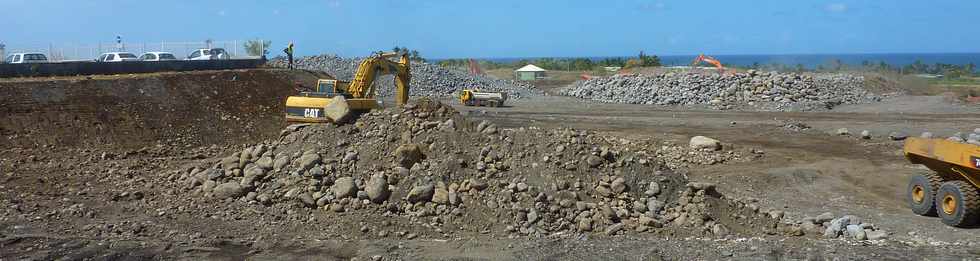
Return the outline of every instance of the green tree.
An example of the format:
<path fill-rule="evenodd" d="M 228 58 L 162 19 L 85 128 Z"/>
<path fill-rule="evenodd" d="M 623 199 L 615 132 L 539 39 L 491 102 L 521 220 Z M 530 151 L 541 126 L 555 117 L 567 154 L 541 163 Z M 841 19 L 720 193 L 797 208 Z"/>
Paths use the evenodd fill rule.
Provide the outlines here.
<path fill-rule="evenodd" d="M 271 41 L 253 40 L 249 40 L 244 43 L 244 47 L 246 51 L 249 56 L 262 56 L 267 55 L 269 51 L 268 49 L 271 45 Z"/>

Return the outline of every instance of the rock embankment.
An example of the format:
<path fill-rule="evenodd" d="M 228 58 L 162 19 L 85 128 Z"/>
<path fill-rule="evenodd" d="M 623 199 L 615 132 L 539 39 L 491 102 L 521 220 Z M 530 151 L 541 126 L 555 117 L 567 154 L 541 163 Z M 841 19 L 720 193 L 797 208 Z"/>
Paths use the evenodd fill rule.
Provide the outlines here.
<path fill-rule="evenodd" d="M 652 76 L 633 74 L 599 78 L 576 82 L 561 91 L 559 94 L 602 102 L 616 103 L 660 105 L 706 105 L 715 109 L 754 109 L 784 111 L 800 111 L 829 109 L 842 104 L 854 104 L 880 101 L 881 97 L 864 89 L 864 77 L 846 74 L 805 74 L 770 72 L 762 72 L 751 70 L 745 73 L 739 73 L 728 75 L 672 72 Z"/>

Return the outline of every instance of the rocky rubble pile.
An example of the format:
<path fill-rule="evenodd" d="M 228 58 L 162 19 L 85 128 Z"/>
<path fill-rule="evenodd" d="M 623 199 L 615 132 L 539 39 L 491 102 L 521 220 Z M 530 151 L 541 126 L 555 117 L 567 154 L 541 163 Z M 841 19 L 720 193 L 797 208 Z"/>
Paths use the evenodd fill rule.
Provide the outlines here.
<path fill-rule="evenodd" d="M 681 228 L 694 234 L 725 235 L 732 233 L 756 234 L 776 230 L 775 220 L 721 196 L 711 184 L 688 183 L 682 174 L 672 171 L 669 165 L 712 164 L 751 159 L 741 152 L 712 147 L 708 149 L 620 139 L 572 129 L 541 130 L 534 128 L 502 129 L 489 122 L 469 122 L 449 106 L 426 100 L 402 108 L 373 111 L 346 125 L 292 125 L 279 138 L 248 146 L 225 156 L 206 160 L 181 172 L 182 188 L 203 201 L 242 204 L 261 209 L 269 208 L 289 213 L 311 210 L 333 215 L 344 215 L 342 220 L 386 220 L 373 226 L 365 225 L 359 231 L 370 231 L 379 237 L 396 236 L 409 238 L 470 232 L 481 233 L 501 233 L 513 236 L 546 236 L 562 232 L 601 233 L 609 235 L 646 232 L 671 233 L 666 227 Z M 409 220 L 410 225 L 393 228 L 389 225 L 400 218 Z"/>
<path fill-rule="evenodd" d="M 721 110 L 746 108 L 784 111 L 791 110 L 812 110 L 829 109 L 842 104 L 851 104 L 881 101 L 881 97 L 864 89 L 864 77 L 845 74 L 805 74 L 770 72 L 751 71 L 729 75 L 690 73 L 667 73 L 651 76 L 635 74 L 596 78 L 576 82 L 559 92 L 563 95 L 603 102 L 616 103 L 662 105 L 705 105 Z"/>
<path fill-rule="evenodd" d="M 434 64 L 412 62 L 411 67 L 411 96 L 428 96 L 432 97 L 453 96 L 459 91 L 465 89 L 477 89 L 490 92 L 507 92 L 510 98 L 517 99 L 540 93 L 529 84 L 524 82 L 496 79 L 485 76 L 475 75 L 460 71 L 447 69 Z M 349 81 L 353 78 L 358 66 L 363 59 L 359 58 L 352 59 L 339 57 L 335 55 L 319 55 L 303 57 L 294 60 L 294 68 L 325 72 L 343 81 Z M 375 85 L 380 95 L 385 96 L 393 96 L 395 88 L 393 76 L 384 76 L 376 81 Z M 287 68 L 287 61 L 283 59 L 275 59 L 268 62 L 269 66 L 280 68 Z"/>
<path fill-rule="evenodd" d="M 807 217 L 802 220 L 801 225 L 804 230 L 815 233 L 822 233 L 823 237 L 828 238 L 842 238 L 856 240 L 877 240 L 886 239 L 889 235 L 889 233 L 876 227 L 872 224 L 863 222 L 862 218 L 852 215 L 846 215 L 839 217 L 835 217 L 831 212 L 827 212 L 814 217 Z"/>

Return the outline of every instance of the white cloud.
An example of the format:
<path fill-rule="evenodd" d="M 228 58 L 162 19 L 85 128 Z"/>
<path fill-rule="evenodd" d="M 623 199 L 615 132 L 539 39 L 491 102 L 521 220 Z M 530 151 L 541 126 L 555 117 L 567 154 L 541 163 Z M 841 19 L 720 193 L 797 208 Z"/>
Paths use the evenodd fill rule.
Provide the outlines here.
<path fill-rule="evenodd" d="M 272 13 L 274 15 L 278 15 L 280 14 L 280 10 L 273 10 Z"/>
<path fill-rule="evenodd" d="M 227 11 L 225 10 L 221 10 L 216 13 L 220 16 L 225 16 L 227 15 Z"/>
<path fill-rule="evenodd" d="M 828 4 L 825 8 L 826 11 L 834 13 L 840 13 L 845 12 L 848 10 L 848 6 L 846 4 L 840 3 L 831 3 L 833 4 Z"/>

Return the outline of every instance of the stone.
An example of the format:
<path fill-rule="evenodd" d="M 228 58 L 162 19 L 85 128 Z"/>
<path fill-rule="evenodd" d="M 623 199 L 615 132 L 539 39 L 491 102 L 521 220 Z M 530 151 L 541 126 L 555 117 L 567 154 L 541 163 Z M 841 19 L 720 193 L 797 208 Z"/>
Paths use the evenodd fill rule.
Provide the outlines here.
<path fill-rule="evenodd" d="M 397 163 L 402 167 L 406 168 L 410 168 L 416 163 L 420 162 L 424 157 L 421 148 L 418 144 L 404 144 L 395 149 L 394 155 Z"/>
<path fill-rule="evenodd" d="M 899 141 L 907 139 L 908 135 L 903 132 L 891 132 L 889 135 L 890 140 Z"/>
<path fill-rule="evenodd" d="M 830 221 L 834 219 L 834 214 L 830 212 L 826 212 L 824 213 L 823 213 L 814 218 L 814 223 L 818 224 L 822 224 L 826 222 Z"/>
<path fill-rule="evenodd" d="M 934 134 L 930 132 L 924 132 L 919 136 L 922 138 L 933 138 L 934 136 Z"/>
<path fill-rule="evenodd" d="M 614 196 L 614 194 L 611 189 L 607 186 L 603 185 L 598 185 L 595 190 L 598 195 L 604 197 L 609 197 Z"/>
<path fill-rule="evenodd" d="M 527 220 L 528 224 L 535 224 L 539 219 L 539 214 L 536 212 L 538 211 L 531 210 L 527 215 Z"/>
<path fill-rule="evenodd" d="M 217 197 L 222 199 L 227 198 L 236 198 L 241 196 L 244 194 L 244 190 L 240 184 L 233 182 L 227 182 L 216 186 L 213 190 L 213 194 Z"/>
<path fill-rule="evenodd" d="M 846 225 L 859 225 L 864 222 L 863 221 L 860 217 L 852 215 L 846 215 L 841 218 L 848 220 L 847 221 Z"/>
<path fill-rule="evenodd" d="M 831 220 L 824 233 L 824 237 L 829 238 L 835 238 L 841 235 L 844 230 L 850 221 L 848 217 L 846 216 Z"/>
<path fill-rule="evenodd" d="M 845 232 L 845 236 L 858 240 L 866 240 L 867 236 L 865 230 L 858 225 L 847 225 L 846 228 Z"/>
<path fill-rule="evenodd" d="M 664 207 L 666 204 L 665 202 L 657 200 L 657 199 L 652 198 L 647 200 L 647 209 L 655 213 L 661 211 Z"/>
<path fill-rule="evenodd" d="M 644 202 L 637 200 L 632 202 L 632 208 L 634 212 L 641 213 L 646 212 L 647 208 L 647 204 Z"/>
<path fill-rule="evenodd" d="M 316 202 L 313 198 L 309 193 L 302 193 L 296 198 L 307 207 L 314 207 L 316 206 Z"/>
<path fill-rule="evenodd" d="M 337 124 L 343 124 L 347 122 L 351 117 L 351 111 L 348 103 L 343 95 L 336 95 L 323 109 L 323 113 L 325 117 L 329 119 L 333 122 Z"/>
<path fill-rule="evenodd" d="M 655 181 L 649 183 L 648 189 L 644 193 L 648 196 L 656 196 L 660 194 L 661 188 L 659 184 Z"/>
<path fill-rule="evenodd" d="M 595 168 L 599 166 L 603 163 L 604 160 L 603 159 L 599 157 L 594 155 L 591 155 L 586 158 L 586 162 L 590 167 Z"/>
<path fill-rule="evenodd" d="M 627 188 L 626 182 L 624 178 L 622 177 L 617 177 L 610 185 L 610 189 L 611 189 L 613 193 L 618 194 L 623 193 Z"/>
<path fill-rule="evenodd" d="M 449 192 L 445 185 L 441 182 L 438 183 L 440 184 L 436 186 L 431 197 L 431 201 L 438 204 L 448 204 L 449 202 Z"/>
<path fill-rule="evenodd" d="M 341 177 L 336 180 L 333 185 L 330 189 L 335 198 L 338 199 L 354 196 L 357 191 L 357 188 L 353 178 L 351 177 Z"/>
<path fill-rule="evenodd" d="M 474 189 L 478 191 L 481 191 L 487 188 L 488 186 L 487 182 L 485 180 L 479 179 L 472 179 L 474 180 L 470 180 L 470 188 Z"/>
<path fill-rule="evenodd" d="M 239 160 L 240 162 L 239 156 L 230 156 L 222 159 L 220 164 L 222 169 L 229 171 L 233 170 L 234 169 L 239 169 Z"/>
<path fill-rule="evenodd" d="M 274 160 L 273 169 L 276 171 L 280 171 L 288 165 L 291 159 L 287 156 L 279 156 L 281 157 L 277 157 L 275 161 Z"/>
<path fill-rule="evenodd" d="M 714 235 L 722 237 L 728 235 L 729 233 L 728 229 L 723 225 L 721 224 L 714 224 L 712 227 L 712 232 Z"/>
<path fill-rule="evenodd" d="M 435 191 L 435 187 L 432 183 L 428 182 L 424 182 L 414 186 L 409 192 L 407 196 L 407 200 L 412 203 L 422 202 L 426 202 L 431 200 Z"/>
<path fill-rule="evenodd" d="M 606 228 L 605 233 L 607 235 L 613 235 L 623 229 L 624 225 L 624 223 L 614 223 Z"/>
<path fill-rule="evenodd" d="M 861 138 L 864 139 L 871 139 L 872 137 L 871 132 L 867 130 L 863 130 L 860 134 Z"/>
<path fill-rule="evenodd" d="M 370 179 L 367 183 L 364 190 L 365 190 L 370 200 L 375 203 L 381 203 L 388 199 L 390 195 L 391 191 L 389 190 L 387 178 L 384 174 L 379 172 L 372 175 Z"/>
<path fill-rule="evenodd" d="M 344 206 L 338 203 L 334 203 L 330 205 L 330 210 L 334 212 L 344 212 L 345 210 Z"/>
<path fill-rule="evenodd" d="M 835 133 L 838 135 L 844 136 L 846 135 L 850 135 L 849 130 L 846 128 L 840 128 L 835 131 Z"/>
<path fill-rule="evenodd" d="M 312 151 L 308 151 L 302 155 L 299 160 L 299 171 L 305 171 L 320 163 L 321 159 L 319 155 Z"/>
<path fill-rule="evenodd" d="M 270 157 L 261 157 L 256 163 L 257 166 L 265 170 L 272 170 L 274 166 L 274 160 Z"/>
<path fill-rule="evenodd" d="M 720 141 L 710 138 L 702 136 L 696 136 L 691 138 L 689 144 L 690 148 L 700 150 L 710 150 L 715 151 L 723 149 Z"/>

